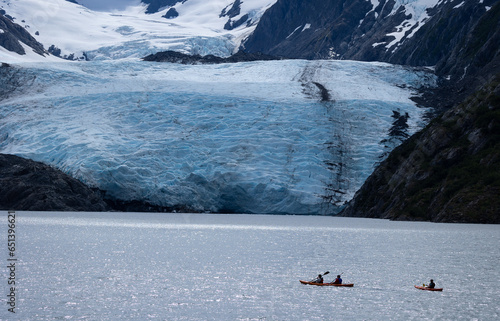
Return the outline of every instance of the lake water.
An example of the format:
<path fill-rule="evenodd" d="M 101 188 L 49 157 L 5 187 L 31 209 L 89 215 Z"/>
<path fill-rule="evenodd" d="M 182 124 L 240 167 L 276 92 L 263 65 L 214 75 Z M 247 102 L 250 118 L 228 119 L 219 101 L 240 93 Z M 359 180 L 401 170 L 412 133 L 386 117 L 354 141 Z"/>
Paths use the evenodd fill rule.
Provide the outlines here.
<path fill-rule="evenodd" d="M 0 248 L 2 287 L 0 320 L 319 320 L 498 320 L 500 316 L 500 225 L 435 224 L 424 222 L 394 222 L 383 220 L 305 216 L 122 213 L 80 213 L 16 212 L 15 283 L 15 314 L 8 311 L 9 280 L 7 239 L 8 231 L 7 212 L 0 212 L 3 216 L 0 240 L 4 245 Z M 299 279 L 309 280 L 326 271 L 331 271 L 324 279 L 329 282 L 340 272 L 345 283 L 354 283 L 354 288 L 320 287 L 299 284 Z M 443 292 L 418 291 L 414 286 L 429 282 L 432 277 Z"/>

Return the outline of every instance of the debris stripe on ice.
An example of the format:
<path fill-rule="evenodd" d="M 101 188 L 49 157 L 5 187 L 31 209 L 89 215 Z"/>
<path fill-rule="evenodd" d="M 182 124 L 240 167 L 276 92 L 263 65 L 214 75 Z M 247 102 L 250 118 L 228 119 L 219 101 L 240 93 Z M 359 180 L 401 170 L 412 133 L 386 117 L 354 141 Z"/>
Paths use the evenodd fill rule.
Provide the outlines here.
<path fill-rule="evenodd" d="M 366 63 L 347 61 L 279 61 L 190 66 L 166 63 L 152 63 L 130 59 L 115 61 L 40 63 L 25 63 L 13 66 L 25 74 L 26 86 L 0 104 L 0 151 L 15 154 L 54 165 L 89 184 L 106 190 L 113 196 L 128 199 L 141 199 L 165 206 L 184 205 L 196 210 L 215 212 L 225 210 L 259 213 L 332 213 L 339 209 L 324 200 L 333 199 L 337 205 L 349 199 L 366 178 L 387 148 L 381 142 L 392 125 L 392 110 L 410 114 L 410 134 L 422 126 L 421 117 L 423 112 L 409 99 L 413 89 L 433 82 L 433 78 L 424 72 L 381 63 Z M 305 82 L 318 82 L 330 91 L 333 101 L 319 102 L 319 92 L 305 92 Z M 306 68 L 313 71 L 304 79 Z"/>

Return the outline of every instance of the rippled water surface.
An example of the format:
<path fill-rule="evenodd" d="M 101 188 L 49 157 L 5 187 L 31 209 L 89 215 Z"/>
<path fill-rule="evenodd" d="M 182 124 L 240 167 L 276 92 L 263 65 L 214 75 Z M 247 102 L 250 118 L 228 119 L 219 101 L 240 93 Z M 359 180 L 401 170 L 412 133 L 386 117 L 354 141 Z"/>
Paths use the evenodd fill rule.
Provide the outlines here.
<path fill-rule="evenodd" d="M 41 320 L 81 319 L 94 320 L 325 320 L 391 320 L 424 319 L 447 320 L 497 320 L 500 316 L 500 226 L 394 222 L 379 220 L 307 216 L 220 215 L 120 213 L 50 213 L 18 212 L 16 217 L 17 257 L 16 284 L 17 298 L 15 319 L 5 303 L 1 305 L 0 319 Z M 299 279 L 309 279 L 326 271 L 331 271 L 324 279 L 329 282 L 338 273 L 343 273 L 344 282 L 355 283 L 353 288 L 318 287 L 299 284 Z M 431 277 L 444 292 L 419 291 L 413 285 L 428 282 Z M 8 273 L 5 267 L 2 271 L 2 303 L 6 302 Z M 7 212 L 3 213 L 2 245 L 7 243 Z M 0 252 L 3 267 L 8 262 L 6 245 Z"/>

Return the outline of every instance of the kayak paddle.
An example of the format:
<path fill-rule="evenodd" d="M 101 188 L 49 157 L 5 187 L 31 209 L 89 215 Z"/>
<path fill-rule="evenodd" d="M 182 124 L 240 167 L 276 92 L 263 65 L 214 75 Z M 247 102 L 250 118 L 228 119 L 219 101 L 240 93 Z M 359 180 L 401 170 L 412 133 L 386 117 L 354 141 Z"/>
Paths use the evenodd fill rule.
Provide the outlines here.
<path fill-rule="evenodd" d="M 326 272 L 322 274 L 322 276 L 326 275 L 330 273 L 331 272 L 327 271 Z M 309 282 L 312 282 L 316 280 L 316 279 L 312 280 Z"/>

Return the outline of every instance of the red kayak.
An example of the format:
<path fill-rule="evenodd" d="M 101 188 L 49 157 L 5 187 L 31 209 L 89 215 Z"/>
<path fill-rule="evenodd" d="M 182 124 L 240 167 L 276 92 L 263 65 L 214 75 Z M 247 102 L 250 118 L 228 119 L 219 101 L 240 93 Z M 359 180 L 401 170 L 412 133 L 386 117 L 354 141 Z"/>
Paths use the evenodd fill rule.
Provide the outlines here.
<path fill-rule="evenodd" d="M 419 286 L 415 285 L 414 287 L 421 290 L 436 291 L 443 291 L 443 288 L 432 288 L 421 286 Z"/>
<path fill-rule="evenodd" d="M 307 281 L 299 280 L 302 284 L 314 285 L 319 286 L 333 286 L 348 287 L 352 287 L 355 285 L 353 284 L 343 284 L 325 283 L 319 283 L 311 282 Z"/>

